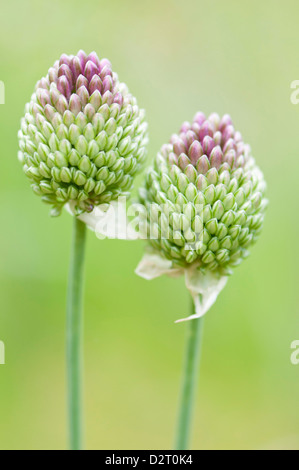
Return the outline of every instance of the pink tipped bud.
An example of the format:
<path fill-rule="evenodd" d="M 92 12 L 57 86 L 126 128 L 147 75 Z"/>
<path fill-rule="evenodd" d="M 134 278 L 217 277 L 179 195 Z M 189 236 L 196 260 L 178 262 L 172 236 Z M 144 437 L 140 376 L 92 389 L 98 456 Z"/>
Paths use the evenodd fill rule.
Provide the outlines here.
<path fill-rule="evenodd" d="M 225 114 L 222 118 L 219 125 L 219 129 L 222 133 L 223 131 L 224 130 L 226 126 L 231 125 L 232 123 L 231 117 L 227 114 Z"/>
<path fill-rule="evenodd" d="M 174 143 L 173 146 L 174 151 L 178 157 L 181 153 L 185 153 L 186 151 L 185 145 L 184 144 L 182 140 L 178 138 Z"/>
<path fill-rule="evenodd" d="M 202 143 L 202 147 L 205 155 L 206 153 L 209 157 L 211 152 L 215 146 L 215 143 L 212 137 L 208 136 L 205 136 Z"/>
<path fill-rule="evenodd" d="M 193 142 L 189 149 L 189 156 L 192 163 L 195 166 L 198 160 L 203 154 L 203 149 L 199 141 L 197 141 L 197 140 Z"/>
<path fill-rule="evenodd" d="M 91 81 L 94 75 L 98 73 L 98 69 L 96 65 L 92 61 L 88 61 L 86 64 L 84 71 L 84 74 L 88 81 L 89 82 Z"/>
<path fill-rule="evenodd" d="M 210 163 L 211 167 L 215 167 L 218 170 L 220 167 L 222 163 L 223 159 L 223 153 L 220 146 L 215 146 L 217 147 L 214 147 L 210 155 Z"/>
<path fill-rule="evenodd" d="M 99 76 L 95 74 L 90 82 L 89 87 L 89 92 L 91 95 L 94 91 L 98 90 L 101 94 L 103 90 L 103 85 L 101 80 Z"/>
<path fill-rule="evenodd" d="M 87 60 L 88 61 L 92 61 L 96 66 L 99 71 L 100 69 L 100 61 L 96 53 L 96 52 L 93 51 L 93 52 L 88 55 Z"/>
<path fill-rule="evenodd" d="M 198 123 L 199 127 L 200 126 L 206 121 L 206 117 L 204 113 L 200 112 L 199 112 L 195 115 L 194 119 L 194 122 Z"/>
<path fill-rule="evenodd" d="M 199 137 L 201 141 L 203 140 L 205 136 L 208 136 L 213 137 L 213 128 L 211 124 L 207 121 L 205 121 L 202 125 L 199 132 Z"/>
<path fill-rule="evenodd" d="M 71 86 L 65 75 L 58 77 L 57 86 L 57 88 L 68 101 L 71 95 Z"/>

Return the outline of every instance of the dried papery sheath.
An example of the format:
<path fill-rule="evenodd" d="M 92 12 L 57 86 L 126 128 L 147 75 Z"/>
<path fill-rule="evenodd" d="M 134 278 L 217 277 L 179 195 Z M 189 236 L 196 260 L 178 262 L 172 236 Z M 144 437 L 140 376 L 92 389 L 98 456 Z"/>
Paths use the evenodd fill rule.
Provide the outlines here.
<path fill-rule="evenodd" d="M 167 274 L 180 272 L 186 274 L 186 283 L 195 301 L 196 314 L 189 318 L 201 317 L 216 299 L 217 295 L 224 286 L 227 275 L 231 273 L 231 268 L 238 265 L 248 254 L 248 249 L 257 239 L 261 231 L 267 202 L 264 195 L 266 187 L 263 175 L 253 159 L 249 145 L 244 143 L 240 132 L 236 131 L 229 116 L 225 115 L 221 118 L 216 114 L 211 114 L 208 118 L 202 113 L 198 113 L 192 123 L 184 123 L 179 133 L 171 137 L 170 143 L 163 146 L 155 159 L 153 167 L 148 171 L 145 184 L 140 193 L 140 200 L 146 207 L 146 228 L 151 250 L 145 257 L 137 269 L 138 274 L 148 279 L 157 276 L 157 272 L 165 273 L 165 261 L 168 261 Z M 162 258 L 153 276 L 153 264 L 158 257 Z"/>
<path fill-rule="evenodd" d="M 63 206 L 69 202 L 77 214 L 92 211 L 95 206 L 112 201 L 123 195 L 128 196 L 135 176 L 143 165 L 146 158 L 147 125 L 144 119 L 144 111 L 139 108 L 135 97 L 130 94 L 126 85 L 120 82 L 116 73 L 112 71 L 110 62 L 106 59 L 100 60 L 94 52 L 89 55 L 80 50 L 76 56 L 63 55 L 48 72 L 47 76 L 37 83 L 35 91 L 26 107 L 19 134 L 19 157 L 25 173 L 31 182 L 33 191 L 41 197 L 43 201 L 52 205 L 52 215 L 59 215 Z"/>

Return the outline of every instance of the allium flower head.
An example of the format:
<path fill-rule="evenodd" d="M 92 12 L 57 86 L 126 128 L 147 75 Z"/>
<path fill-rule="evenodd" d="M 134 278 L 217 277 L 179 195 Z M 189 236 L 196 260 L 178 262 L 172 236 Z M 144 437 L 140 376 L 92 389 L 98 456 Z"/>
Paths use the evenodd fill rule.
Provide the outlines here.
<path fill-rule="evenodd" d="M 225 115 L 221 118 L 216 114 L 211 114 L 208 118 L 202 113 L 198 113 L 191 124 L 186 122 L 182 126 L 179 134 L 171 137 L 170 143 L 163 146 L 156 158 L 153 166 L 148 173 L 145 186 L 141 192 L 141 202 L 147 206 L 147 227 L 151 228 L 150 242 L 156 252 L 162 253 L 166 259 L 171 260 L 174 264 L 186 268 L 194 265 L 203 272 L 213 272 L 225 275 L 247 255 L 249 246 L 257 239 L 262 227 L 266 202 L 264 195 L 266 186 L 262 173 L 256 165 L 249 146 L 243 142 L 240 132 L 236 131 L 229 116 Z"/>
<path fill-rule="evenodd" d="M 136 99 L 129 92 L 125 84 L 119 82 L 118 76 L 112 71 L 110 62 L 106 59 L 100 60 L 94 52 L 88 56 L 81 50 L 76 56 L 63 55 L 48 72 L 47 76 L 37 83 L 35 92 L 26 106 L 25 115 L 22 120 L 19 135 L 20 149 L 19 158 L 36 194 L 53 206 L 53 215 L 58 215 L 65 203 L 72 202 L 78 213 L 91 212 L 95 206 L 115 199 L 120 195 L 127 195 L 132 186 L 134 176 L 140 169 L 146 159 L 147 125 L 144 120 L 144 111 L 139 109 Z"/>

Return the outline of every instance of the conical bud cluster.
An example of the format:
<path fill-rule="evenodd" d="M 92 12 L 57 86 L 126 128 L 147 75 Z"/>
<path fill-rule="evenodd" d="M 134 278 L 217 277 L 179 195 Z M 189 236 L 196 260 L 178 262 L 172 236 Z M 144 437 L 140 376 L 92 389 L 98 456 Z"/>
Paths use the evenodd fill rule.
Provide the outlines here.
<path fill-rule="evenodd" d="M 48 72 L 47 76 L 37 83 L 35 92 L 27 105 L 19 134 L 20 149 L 19 156 L 25 173 L 31 181 L 34 192 L 53 207 L 52 214 L 57 216 L 65 204 L 74 201 L 77 213 L 93 210 L 94 206 L 114 200 L 120 195 L 127 195 L 132 186 L 134 176 L 141 168 L 146 158 L 147 125 L 144 119 L 144 111 L 139 109 L 136 99 L 129 92 L 125 84 L 119 82 L 118 77 L 112 70 L 110 62 L 106 59 L 100 60 L 94 52 L 88 56 L 82 50 L 75 56 L 63 55 Z"/>
<path fill-rule="evenodd" d="M 147 235 L 154 249 L 179 265 L 187 267 L 196 262 L 201 269 L 226 274 L 231 266 L 237 265 L 248 253 L 247 249 L 257 238 L 261 231 L 266 203 L 264 196 L 266 186 L 262 173 L 256 165 L 249 146 L 243 143 L 241 134 L 235 130 L 230 117 L 226 114 L 221 118 L 216 114 L 211 114 L 207 119 L 203 113 L 197 113 L 192 124 L 184 122 L 178 135 L 173 135 L 169 144 L 164 145 L 155 160 L 154 165 L 148 172 L 145 186 L 140 192 L 141 202 L 147 207 Z"/>

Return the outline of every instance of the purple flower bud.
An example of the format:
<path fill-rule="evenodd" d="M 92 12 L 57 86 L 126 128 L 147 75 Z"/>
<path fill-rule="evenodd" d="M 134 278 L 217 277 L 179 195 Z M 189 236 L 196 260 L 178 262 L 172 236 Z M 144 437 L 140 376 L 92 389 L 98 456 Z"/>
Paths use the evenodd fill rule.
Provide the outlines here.
<path fill-rule="evenodd" d="M 117 92 L 114 97 L 114 103 L 116 103 L 120 105 L 122 108 L 123 104 L 123 97 L 120 92 Z"/>
<path fill-rule="evenodd" d="M 187 148 L 189 148 L 196 139 L 196 135 L 192 130 L 188 130 L 186 133 L 186 138 Z"/>
<path fill-rule="evenodd" d="M 84 75 L 80 74 L 77 79 L 76 84 L 76 92 L 79 89 L 83 86 L 87 88 L 88 88 L 89 83 L 87 78 Z"/>
<path fill-rule="evenodd" d="M 103 93 L 107 92 L 105 91 L 110 91 L 110 93 L 113 89 L 113 81 L 111 76 L 107 74 L 103 81 Z"/>
<path fill-rule="evenodd" d="M 198 138 L 200 130 L 200 125 L 196 122 L 194 121 L 192 124 L 191 128 L 193 132 L 197 135 L 197 139 Z"/>
<path fill-rule="evenodd" d="M 208 136 L 205 136 L 203 139 L 202 145 L 204 153 L 205 154 L 209 156 L 211 152 L 215 146 L 215 143 L 212 137 Z"/>
<path fill-rule="evenodd" d="M 98 69 L 96 65 L 92 61 L 88 61 L 85 66 L 84 73 L 84 74 L 88 81 L 89 82 L 91 81 L 94 75 L 98 73 Z"/>
<path fill-rule="evenodd" d="M 213 138 L 216 146 L 219 145 L 221 145 L 222 139 L 222 134 L 219 130 L 215 132 Z"/>
<path fill-rule="evenodd" d="M 210 113 L 209 119 L 208 117 L 209 122 L 213 125 L 214 129 L 215 130 L 219 128 L 220 120 L 220 116 L 216 113 L 212 113 L 211 115 Z"/>
<path fill-rule="evenodd" d="M 110 72 L 112 68 L 111 63 L 107 58 L 105 58 L 100 61 L 100 68 L 101 72 L 103 71 L 106 66 L 108 71 L 109 68 Z"/>
<path fill-rule="evenodd" d="M 220 122 L 219 127 L 219 129 L 222 133 L 223 131 L 224 130 L 226 126 L 231 125 L 232 123 L 231 117 L 227 114 L 223 116 Z"/>
<path fill-rule="evenodd" d="M 208 158 L 207 155 L 202 155 L 199 159 L 196 165 L 196 169 L 199 174 L 201 174 L 205 175 L 208 171 L 210 168 L 210 163 Z"/>
<path fill-rule="evenodd" d="M 73 74 L 69 66 L 64 64 L 60 66 L 58 72 L 58 77 L 60 77 L 65 76 L 69 83 L 71 90 L 74 84 L 74 79 Z"/>
<path fill-rule="evenodd" d="M 81 108 L 81 101 L 78 95 L 76 94 L 72 94 L 69 101 L 69 108 L 70 110 L 75 116 L 80 112 Z"/>
<path fill-rule="evenodd" d="M 83 68 L 79 59 L 76 55 L 73 59 L 72 57 L 70 68 L 71 69 L 75 80 L 77 80 L 78 76 L 83 73 Z"/>
<path fill-rule="evenodd" d="M 226 153 L 224 157 L 226 163 L 227 162 L 231 168 L 233 168 L 235 161 L 236 157 L 236 153 L 235 151 L 231 149 Z"/>
<path fill-rule="evenodd" d="M 225 142 L 230 139 L 234 137 L 235 131 L 233 126 L 231 125 L 227 125 L 223 132 L 223 141 Z"/>
<path fill-rule="evenodd" d="M 199 137 L 201 141 L 203 140 L 205 136 L 208 136 L 213 137 L 213 128 L 210 122 L 209 121 L 205 121 L 202 125 L 199 132 Z"/>
<path fill-rule="evenodd" d="M 262 174 L 256 165 L 248 145 L 243 143 L 241 134 L 235 131 L 230 117 L 226 115 L 221 118 L 214 112 L 207 119 L 203 113 L 198 113 L 192 123 L 183 123 L 179 133 L 172 136 L 169 144 L 164 145 L 156 158 L 154 168 L 150 170 L 142 197 L 150 207 L 152 202 L 156 205 L 168 204 L 172 212 L 172 220 L 184 219 L 187 224 L 189 216 L 190 225 L 180 233 L 179 243 L 171 237 L 162 243 L 159 239 L 151 240 L 153 249 L 183 267 L 187 267 L 192 263 L 197 267 L 223 274 L 223 269 L 230 268 L 240 262 L 242 257 L 246 256 L 248 246 L 257 236 L 260 230 L 259 219 L 253 224 L 253 217 L 263 217 L 266 202 L 264 198 L 265 184 Z M 190 254 L 190 246 L 199 236 L 206 248 L 197 250 L 198 243 L 195 243 L 195 250 Z M 158 222 L 160 234 L 167 228 L 167 221 L 163 220 L 163 225 Z M 197 230 L 194 215 L 196 211 L 201 222 Z M 171 234 L 174 227 L 170 220 Z M 167 188 L 171 180 L 171 190 Z"/>
<path fill-rule="evenodd" d="M 85 86 L 81 86 L 77 91 L 77 94 L 80 99 L 83 108 L 87 103 L 89 98 L 89 94 L 87 88 Z"/>
<path fill-rule="evenodd" d="M 223 147 L 223 151 L 224 155 L 227 151 L 231 150 L 235 150 L 236 148 L 236 144 L 233 138 L 229 138 L 225 143 Z"/>
<path fill-rule="evenodd" d="M 110 63 L 108 63 L 101 68 L 100 77 L 102 80 L 103 81 L 106 76 L 112 76 L 112 71 Z M 101 65 L 102 67 L 102 62 Z"/>
<path fill-rule="evenodd" d="M 57 84 L 57 88 L 69 101 L 69 99 L 71 95 L 71 85 L 67 79 L 68 78 L 64 75 L 58 78 Z"/>
<path fill-rule="evenodd" d="M 87 58 L 88 61 L 92 61 L 96 66 L 99 71 L 100 69 L 100 61 L 96 53 L 94 52 L 93 52 L 89 54 Z"/>
<path fill-rule="evenodd" d="M 70 57 L 65 54 L 62 54 L 59 60 L 59 66 L 65 65 L 69 67 L 70 67 L 71 63 L 71 61 Z"/>
<path fill-rule="evenodd" d="M 195 140 L 191 145 L 189 149 L 189 156 L 191 161 L 194 166 L 196 166 L 198 159 L 204 154 L 202 146 L 198 140 Z"/>
<path fill-rule="evenodd" d="M 80 50 L 77 54 L 77 56 L 80 62 L 81 68 L 81 70 L 84 70 L 87 59 L 87 57 L 86 53 L 82 50 Z"/>
<path fill-rule="evenodd" d="M 187 134 L 181 133 L 179 135 L 180 140 L 183 142 L 185 148 L 186 148 L 190 147 L 188 145 L 188 143 L 186 135 Z"/>
<path fill-rule="evenodd" d="M 200 112 L 199 112 L 195 115 L 194 119 L 194 123 L 195 121 L 199 126 L 203 126 L 201 125 L 206 121 L 206 117 L 204 113 Z"/>
<path fill-rule="evenodd" d="M 89 92 L 91 95 L 94 91 L 98 90 L 101 94 L 103 90 L 103 84 L 99 76 L 98 75 L 94 75 L 89 84 Z"/>
<path fill-rule="evenodd" d="M 186 123 L 185 121 L 181 127 L 180 132 L 181 133 L 187 133 L 191 128 L 191 127 L 190 123 L 186 121 Z"/>
<path fill-rule="evenodd" d="M 181 139 L 177 138 L 174 143 L 173 146 L 174 151 L 177 156 L 179 156 L 181 153 L 185 153 L 186 151 L 185 145 Z"/>

